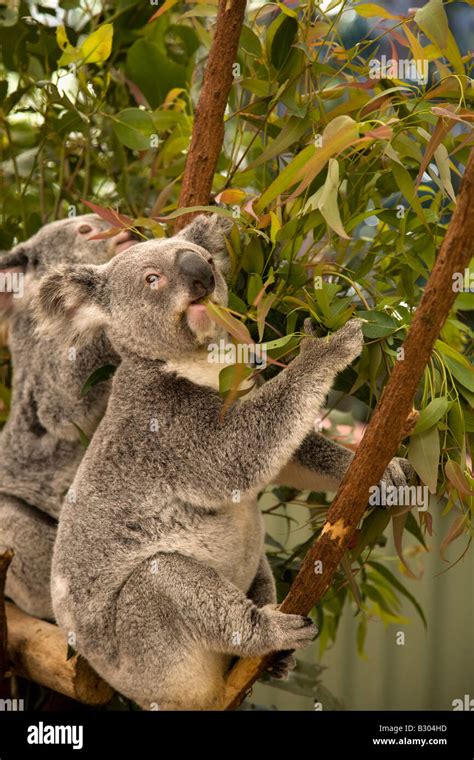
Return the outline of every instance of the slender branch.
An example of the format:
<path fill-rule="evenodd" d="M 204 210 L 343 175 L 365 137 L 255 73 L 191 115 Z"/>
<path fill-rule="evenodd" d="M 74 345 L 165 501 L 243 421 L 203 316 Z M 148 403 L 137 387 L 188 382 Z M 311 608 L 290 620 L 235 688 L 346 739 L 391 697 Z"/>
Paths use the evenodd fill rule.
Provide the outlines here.
<path fill-rule="evenodd" d="M 209 54 L 195 115 L 191 142 L 185 168 L 179 201 L 179 208 L 208 204 L 211 192 L 214 174 L 222 148 L 224 136 L 224 114 L 233 80 L 233 66 L 236 60 L 237 52 L 246 6 L 246 0 L 219 0 L 215 32 Z M 193 216 L 187 214 L 176 219 L 175 230 L 177 231 L 187 224 Z"/>
<path fill-rule="evenodd" d="M 457 294 L 453 288 L 453 274 L 466 270 L 474 253 L 474 151 L 472 151 L 466 167 L 455 209 L 438 256 L 403 346 L 404 358 L 396 364 L 359 446 L 328 513 L 326 522 L 320 535 L 307 553 L 297 576 L 280 608 L 283 612 L 306 615 L 327 591 L 356 528 L 365 511 L 371 485 L 379 482 L 388 463 L 396 453 L 400 442 L 406 436 L 414 397 L 441 329 L 454 303 Z M 224 708 L 230 709 L 239 705 L 251 686 L 263 671 L 269 658 L 253 658 L 238 661 L 228 676 Z M 316 567 L 323 569 L 321 573 L 314 572 Z"/>

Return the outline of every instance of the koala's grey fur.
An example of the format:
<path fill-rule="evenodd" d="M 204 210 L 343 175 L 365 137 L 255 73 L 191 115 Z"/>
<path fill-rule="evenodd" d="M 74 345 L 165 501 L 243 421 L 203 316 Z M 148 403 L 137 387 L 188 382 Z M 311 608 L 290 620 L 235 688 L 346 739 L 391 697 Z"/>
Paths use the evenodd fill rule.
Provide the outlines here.
<path fill-rule="evenodd" d="M 206 294 L 219 305 L 227 303 L 227 290 L 219 264 L 211 261 L 222 253 L 223 243 L 215 219 L 198 218 L 177 237 L 140 244 L 103 266 L 69 267 L 44 279 L 39 289 L 40 314 L 46 329 L 97 330 L 103 329 L 121 358 L 106 412 L 79 467 L 72 486 L 74 500 L 66 500 L 61 511 L 52 571 L 52 597 L 57 621 L 69 635 L 74 634 L 76 648 L 111 685 L 146 709 L 211 709 L 220 705 L 230 656 L 250 656 L 305 647 L 316 631 L 308 618 L 280 613 L 275 607 L 275 585 L 263 548 L 263 525 L 256 501 L 257 493 L 278 477 L 284 463 L 293 462 L 297 470 L 308 465 L 335 483 L 348 462 L 339 465 L 341 447 L 321 446 L 321 437 L 311 435 L 313 422 L 336 375 L 361 352 L 362 334 L 358 321 L 351 321 L 329 340 L 306 336 L 298 357 L 279 375 L 223 413 L 223 403 L 208 374 L 206 344 L 223 336 L 219 328 L 204 316 L 195 298 Z"/>
<path fill-rule="evenodd" d="M 30 614 L 52 618 L 49 580 L 53 546 L 60 507 L 84 452 L 76 425 L 91 435 L 106 406 L 110 383 L 97 384 L 86 396 L 81 397 L 81 388 L 93 370 L 106 364 L 117 364 L 119 359 L 102 333 L 98 331 L 89 342 L 78 347 L 75 352 L 52 336 L 36 334 L 38 325 L 32 304 L 35 292 L 42 277 L 62 263 L 106 262 L 115 252 L 118 239 L 89 240 L 92 234 L 104 231 L 110 226 L 93 213 L 47 224 L 35 235 L 0 258 L 0 269 L 19 271 L 24 277 L 24 293 L 20 299 L 1 293 L 0 309 L 8 318 L 8 330 L 13 369 L 13 382 L 10 417 L 0 434 L 0 550 L 13 547 L 15 554 L 7 576 L 6 594 Z M 89 233 L 79 232 L 89 228 Z"/>

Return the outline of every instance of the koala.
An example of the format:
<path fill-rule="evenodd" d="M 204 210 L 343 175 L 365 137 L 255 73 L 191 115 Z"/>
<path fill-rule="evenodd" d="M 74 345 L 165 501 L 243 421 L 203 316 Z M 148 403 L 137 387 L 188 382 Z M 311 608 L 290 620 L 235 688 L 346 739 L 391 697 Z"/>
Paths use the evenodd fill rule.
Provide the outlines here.
<path fill-rule="evenodd" d="M 338 464 L 332 447 L 318 449 L 312 426 L 336 375 L 359 355 L 363 341 L 359 320 L 350 321 L 330 339 L 316 339 L 308 322 L 299 355 L 279 375 L 225 409 L 207 359 L 207 345 L 227 336 L 208 316 L 204 299 L 226 306 L 227 292 L 222 263 L 223 237 L 215 218 L 199 217 L 175 237 L 146 242 L 103 265 L 68 266 L 43 278 L 38 289 L 38 313 L 45 329 L 67 340 L 102 329 L 120 358 L 107 408 L 72 483 L 73 499 L 66 499 L 61 511 L 52 567 L 52 594 L 55 617 L 77 649 L 112 686 L 145 709 L 217 709 L 222 703 L 225 673 L 233 656 L 258 656 L 277 651 L 287 658 L 289 651 L 306 646 L 317 632 L 310 618 L 282 613 L 276 608 L 275 582 L 263 549 L 264 528 L 257 504 L 257 493 L 280 477 L 285 467 L 311 470 L 335 483 L 349 461 Z"/>
<path fill-rule="evenodd" d="M 16 552 L 7 576 L 6 593 L 24 610 L 39 617 L 53 618 L 50 591 L 50 569 L 60 507 L 84 452 L 75 423 L 90 436 L 106 406 L 110 383 L 97 384 L 85 397 L 81 397 L 81 388 L 94 369 L 107 364 L 117 364 L 119 360 L 103 333 L 97 332 L 92 340 L 79 348 L 58 343 L 53 336 L 36 334 L 38 325 L 32 304 L 40 279 L 63 263 L 105 262 L 113 255 L 127 249 L 137 241 L 127 231 L 108 239 L 90 240 L 93 236 L 108 229 L 109 225 L 93 213 L 48 224 L 26 242 L 19 244 L 0 259 L 0 271 L 3 287 L 0 293 L 0 315 L 7 320 L 13 368 L 13 385 L 10 417 L 0 434 L 0 551 L 11 546 Z"/>

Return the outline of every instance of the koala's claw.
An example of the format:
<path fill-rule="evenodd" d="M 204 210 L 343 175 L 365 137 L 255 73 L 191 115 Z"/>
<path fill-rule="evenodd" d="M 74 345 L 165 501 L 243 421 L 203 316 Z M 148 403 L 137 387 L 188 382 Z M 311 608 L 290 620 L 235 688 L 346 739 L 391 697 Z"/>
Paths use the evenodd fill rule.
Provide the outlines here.
<path fill-rule="evenodd" d="M 273 678 L 281 680 L 287 680 L 289 676 L 289 672 L 295 668 L 296 664 L 296 660 L 292 650 L 284 650 L 277 653 L 273 656 L 272 660 L 267 669 L 267 671 L 271 676 Z"/>

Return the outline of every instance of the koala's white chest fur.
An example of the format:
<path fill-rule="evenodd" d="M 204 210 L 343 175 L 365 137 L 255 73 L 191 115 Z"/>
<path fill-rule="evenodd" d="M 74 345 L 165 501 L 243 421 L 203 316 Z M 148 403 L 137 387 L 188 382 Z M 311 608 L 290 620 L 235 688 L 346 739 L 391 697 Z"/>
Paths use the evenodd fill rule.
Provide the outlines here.
<path fill-rule="evenodd" d="M 165 369 L 170 372 L 174 372 L 179 376 L 191 381 L 197 385 L 213 388 L 215 390 L 219 390 L 219 373 L 223 369 L 231 365 L 225 362 L 213 362 L 209 353 L 205 352 L 201 352 L 179 360 L 171 360 L 166 363 Z M 239 391 L 251 388 L 253 385 L 253 381 L 247 380 L 242 383 L 239 387 Z"/>

